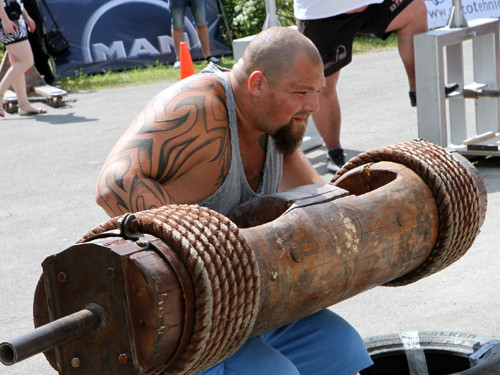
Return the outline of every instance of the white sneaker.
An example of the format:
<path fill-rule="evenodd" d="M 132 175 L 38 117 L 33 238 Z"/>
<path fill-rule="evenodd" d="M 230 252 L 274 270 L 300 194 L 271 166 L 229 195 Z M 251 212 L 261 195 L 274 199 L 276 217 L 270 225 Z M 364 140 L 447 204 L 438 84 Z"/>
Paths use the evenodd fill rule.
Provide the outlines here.
<path fill-rule="evenodd" d="M 211 62 L 215 64 L 219 64 L 220 63 L 220 59 L 217 58 L 213 56 L 210 56 L 206 58 L 206 61 Z"/>
<path fill-rule="evenodd" d="M 179 69 L 180 67 L 180 61 L 177 60 L 177 62 L 176 60 L 172 67 L 172 69 Z"/>

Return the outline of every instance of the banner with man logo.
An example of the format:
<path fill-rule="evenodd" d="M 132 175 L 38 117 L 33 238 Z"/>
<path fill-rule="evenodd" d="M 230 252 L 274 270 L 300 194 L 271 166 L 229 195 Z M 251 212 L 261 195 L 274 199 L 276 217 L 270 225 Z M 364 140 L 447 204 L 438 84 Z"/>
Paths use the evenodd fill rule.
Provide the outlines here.
<path fill-rule="evenodd" d="M 470 20 L 482 18 L 500 18 L 500 0 L 462 0 L 462 7 L 464 16 L 468 21 Z M 449 18 L 451 9 L 453 2 L 452 0 L 425 0 L 427 8 L 429 29 L 433 29 L 445 26 Z"/>
<path fill-rule="evenodd" d="M 98 73 L 110 70 L 120 70 L 162 63 L 172 63 L 176 60 L 171 33 L 171 18 L 169 10 L 169 0 L 46 0 L 45 2 L 56 20 L 57 25 L 70 45 L 69 51 L 55 58 L 57 76 Z M 212 55 L 231 54 L 231 50 L 226 44 L 220 32 L 221 17 L 217 5 L 217 0 L 207 0 L 207 17 Z M 188 42 L 193 60 L 202 59 L 203 55 L 190 9 L 187 7 L 185 20 L 184 41 Z M 41 6 L 45 16 L 46 27 L 49 32 L 54 26 L 45 8 Z"/>

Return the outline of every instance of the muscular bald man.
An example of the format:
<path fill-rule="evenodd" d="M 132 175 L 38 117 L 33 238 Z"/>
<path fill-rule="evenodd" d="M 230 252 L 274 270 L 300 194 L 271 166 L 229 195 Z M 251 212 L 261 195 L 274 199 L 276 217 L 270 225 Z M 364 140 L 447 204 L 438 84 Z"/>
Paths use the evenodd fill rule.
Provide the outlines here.
<path fill-rule="evenodd" d="M 318 96 L 325 84 L 321 57 L 312 42 L 300 33 L 288 28 L 269 28 L 256 36 L 230 71 L 211 64 L 202 73 L 176 83 L 153 98 L 138 115 L 112 150 L 101 170 L 96 189 L 96 201 L 111 216 L 148 209 L 175 203 L 200 204 L 226 215 L 242 203 L 254 197 L 304 185 L 324 182 L 298 148 L 302 139 L 309 116 L 318 109 Z M 344 320 L 329 310 L 324 310 L 317 313 L 261 335 L 249 338 L 238 351 L 217 365 L 201 373 L 211 375 L 222 374 L 233 375 L 354 374 L 372 363 L 357 332 Z"/>

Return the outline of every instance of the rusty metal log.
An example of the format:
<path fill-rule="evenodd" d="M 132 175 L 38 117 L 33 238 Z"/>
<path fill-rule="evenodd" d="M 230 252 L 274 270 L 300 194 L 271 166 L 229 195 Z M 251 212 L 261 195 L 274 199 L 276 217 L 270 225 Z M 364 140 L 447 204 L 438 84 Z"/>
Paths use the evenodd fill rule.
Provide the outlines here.
<path fill-rule="evenodd" d="M 331 184 L 307 186 L 294 191 L 257 198 L 239 207 L 229 219 L 206 208 L 186 205 L 173 205 L 112 219 L 91 230 L 74 246 L 44 260 L 42 277 L 36 291 L 34 305 L 35 326 L 39 327 L 65 317 L 91 304 L 98 304 L 105 311 L 106 321 L 98 330 L 56 347 L 45 354 L 52 366 L 62 374 L 94 374 L 98 373 L 129 374 L 193 374 L 211 366 L 236 351 L 248 337 L 282 325 L 344 300 L 378 285 L 404 285 L 437 272 L 460 258 L 471 245 L 484 219 L 486 207 L 486 190 L 473 166 L 459 155 L 453 156 L 437 146 L 421 141 L 415 141 L 362 154 L 348 163 L 334 178 Z"/>

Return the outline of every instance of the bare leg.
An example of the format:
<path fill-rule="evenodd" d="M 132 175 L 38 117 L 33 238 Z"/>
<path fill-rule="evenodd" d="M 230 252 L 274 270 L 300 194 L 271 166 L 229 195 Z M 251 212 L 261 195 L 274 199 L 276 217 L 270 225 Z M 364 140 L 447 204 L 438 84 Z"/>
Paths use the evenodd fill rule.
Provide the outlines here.
<path fill-rule="evenodd" d="M 180 58 L 180 44 L 183 40 L 184 29 L 172 29 L 172 36 L 174 44 L 175 53 L 176 55 L 176 59 L 179 60 Z"/>
<path fill-rule="evenodd" d="M 319 111 L 313 114 L 313 119 L 319 133 L 328 149 L 337 148 L 341 147 L 340 139 L 341 119 L 341 114 L 339 101 L 336 88 L 340 73 L 339 71 L 327 77 L 326 78 L 326 85 L 319 95 Z"/>
<path fill-rule="evenodd" d="M 13 86 L 19 101 L 25 101 L 22 99 L 27 99 L 25 79 L 24 78 L 24 74 L 33 64 L 33 57 L 29 43 L 27 40 L 9 45 L 5 46 L 8 54 L 10 66 L 0 83 L 0 95 L 3 96 L 6 90 L 11 86 Z M 22 85 L 24 81 L 24 88 Z M 19 90 L 23 92 L 16 92 Z"/>
<path fill-rule="evenodd" d="M 415 78 L 414 55 L 414 48 L 413 39 L 414 35 L 428 31 L 427 14 L 427 9 L 424 0 L 414 0 L 391 22 L 386 30 L 387 32 L 391 31 L 398 30 L 398 50 L 406 71 L 408 78 L 410 91 L 415 91 Z"/>
<path fill-rule="evenodd" d="M 31 106 L 28 100 L 26 88 L 25 72 L 31 68 L 33 64 L 33 55 L 28 40 L 26 40 L 12 44 L 6 46 L 11 66 L 0 83 L 0 95 L 2 96 L 8 88 L 12 85 L 17 96 L 20 110 L 20 113 L 43 113 L 43 111 Z"/>
<path fill-rule="evenodd" d="M 206 26 L 196 26 L 197 29 L 197 33 L 201 43 L 203 53 L 205 58 L 211 56 L 210 43 L 209 35 L 208 30 L 208 26 L 204 25 Z"/>

